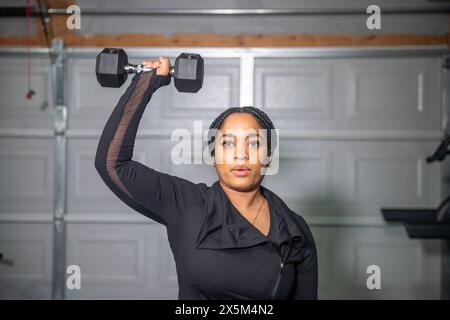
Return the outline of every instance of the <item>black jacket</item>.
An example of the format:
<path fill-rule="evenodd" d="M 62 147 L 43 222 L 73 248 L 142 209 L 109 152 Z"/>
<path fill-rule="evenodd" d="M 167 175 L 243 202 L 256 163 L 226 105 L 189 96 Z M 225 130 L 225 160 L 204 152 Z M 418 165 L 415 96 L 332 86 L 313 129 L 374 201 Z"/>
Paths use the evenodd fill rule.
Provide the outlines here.
<path fill-rule="evenodd" d="M 218 181 L 209 187 L 204 183 L 194 183 L 182 178 L 159 172 L 132 159 L 135 138 L 141 117 L 154 91 L 161 86 L 170 84 L 170 77 L 158 76 L 153 72 L 136 75 L 116 106 L 106 124 L 99 142 L 95 162 L 96 169 L 108 187 L 125 203 L 142 214 L 164 225 L 167 229 L 168 239 L 175 259 L 179 288 L 178 299 L 317 299 L 317 257 L 315 244 L 311 231 L 303 218 L 290 210 L 280 198 L 261 184 L 261 193 L 268 201 L 270 212 L 270 230 L 267 237 L 243 217 L 229 200 Z"/>

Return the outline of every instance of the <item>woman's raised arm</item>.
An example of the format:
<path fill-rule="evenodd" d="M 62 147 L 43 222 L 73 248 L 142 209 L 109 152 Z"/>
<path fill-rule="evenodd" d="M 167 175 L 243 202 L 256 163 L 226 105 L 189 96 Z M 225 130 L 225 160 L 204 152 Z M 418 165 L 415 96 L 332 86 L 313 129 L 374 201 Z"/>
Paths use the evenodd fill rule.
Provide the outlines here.
<path fill-rule="evenodd" d="M 141 73 L 134 76 L 130 85 L 122 96 L 114 109 L 105 126 L 99 141 L 95 161 L 95 167 L 106 185 L 124 202 L 132 208 L 144 215 L 167 226 L 180 213 L 201 200 L 206 184 L 202 183 L 196 184 L 182 178 L 159 172 L 136 161 L 132 160 L 134 145 L 138 127 L 144 111 L 155 90 L 162 86 L 168 85 L 171 81 L 168 71 L 160 74 L 160 69 L 154 69 L 150 72 Z"/>

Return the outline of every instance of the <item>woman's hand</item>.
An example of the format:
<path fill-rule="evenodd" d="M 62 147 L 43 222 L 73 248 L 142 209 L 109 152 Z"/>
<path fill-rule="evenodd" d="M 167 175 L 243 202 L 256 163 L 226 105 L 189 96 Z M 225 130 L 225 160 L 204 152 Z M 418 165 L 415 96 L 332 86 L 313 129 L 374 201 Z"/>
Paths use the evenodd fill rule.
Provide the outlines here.
<path fill-rule="evenodd" d="M 170 62 L 169 58 L 161 57 L 160 56 L 159 60 L 146 60 L 142 63 L 147 67 L 152 68 L 157 68 L 156 70 L 156 74 L 158 75 L 165 76 L 169 75 L 170 69 Z"/>

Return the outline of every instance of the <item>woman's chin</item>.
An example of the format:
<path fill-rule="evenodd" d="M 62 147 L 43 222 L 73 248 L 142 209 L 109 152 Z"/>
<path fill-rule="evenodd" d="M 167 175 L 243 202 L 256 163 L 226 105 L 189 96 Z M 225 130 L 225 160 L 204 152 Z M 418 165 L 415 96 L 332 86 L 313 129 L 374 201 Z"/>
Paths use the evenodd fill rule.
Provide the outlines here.
<path fill-rule="evenodd" d="M 236 190 L 241 191 L 246 191 L 251 190 L 254 186 L 254 182 L 252 178 L 248 176 L 246 177 L 233 177 L 229 180 L 230 184 L 230 188 L 231 187 Z"/>

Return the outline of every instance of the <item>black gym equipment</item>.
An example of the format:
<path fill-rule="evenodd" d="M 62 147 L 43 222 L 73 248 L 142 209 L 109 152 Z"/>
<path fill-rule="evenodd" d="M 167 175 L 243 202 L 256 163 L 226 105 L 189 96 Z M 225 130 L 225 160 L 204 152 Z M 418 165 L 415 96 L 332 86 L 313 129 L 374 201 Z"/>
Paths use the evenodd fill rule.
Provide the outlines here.
<path fill-rule="evenodd" d="M 96 62 L 96 72 L 97 80 L 101 86 L 118 88 L 127 80 L 128 74 L 135 73 L 150 72 L 155 68 L 149 68 L 142 64 L 137 65 L 129 64 L 127 55 L 123 49 L 117 48 L 105 48 L 97 55 Z M 203 83 L 204 67 L 204 62 L 202 57 L 198 54 L 186 53 L 182 53 L 176 58 L 174 66 L 170 68 L 170 76 L 174 77 L 175 86 L 179 92 L 198 92 L 201 88 Z"/>
<path fill-rule="evenodd" d="M 447 125 L 445 129 L 444 137 L 441 142 L 437 149 L 432 156 L 429 156 L 426 160 L 427 164 L 435 161 L 442 161 L 444 160 L 446 156 L 450 154 L 450 151 L 448 151 L 448 148 L 450 144 L 450 125 Z"/>
<path fill-rule="evenodd" d="M 450 195 L 436 208 L 431 209 L 419 208 L 383 208 L 381 209 L 383 216 L 386 221 L 390 221 L 403 222 L 410 238 L 421 238 L 444 239 L 450 240 Z M 426 158 L 426 163 L 431 163 L 435 161 L 443 161 L 450 152 L 448 150 L 450 143 L 450 124 L 446 126 L 444 137 L 434 154 Z"/>
<path fill-rule="evenodd" d="M 439 239 L 444 240 L 442 252 L 442 277 L 441 281 L 442 285 L 441 294 L 443 299 L 450 299 L 450 195 L 436 208 L 380 208 L 385 221 L 392 222 L 399 222 L 403 224 L 410 239 Z M 437 149 L 432 156 L 427 157 L 426 162 L 431 163 L 435 161 L 443 161 L 450 152 L 448 150 L 450 143 L 450 124 L 448 124 L 445 133 L 444 137 Z"/>

